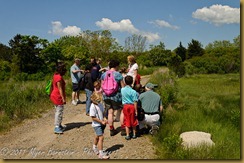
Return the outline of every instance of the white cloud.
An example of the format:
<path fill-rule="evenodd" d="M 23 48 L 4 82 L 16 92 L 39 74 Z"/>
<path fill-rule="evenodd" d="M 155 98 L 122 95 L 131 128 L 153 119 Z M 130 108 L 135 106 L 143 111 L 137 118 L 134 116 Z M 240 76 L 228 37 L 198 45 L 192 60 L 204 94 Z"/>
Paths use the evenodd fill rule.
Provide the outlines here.
<path fill-rule="evenodd" d="M 172 25 L 167 22 L 163 20 L 157 20 L 149 22 L 149 23 L 155 24 L 156 26 L 169 28 L 174 30 L 178 30 L 180 28 L 178 26 Z"/>
<path fill-rule="evenodd" d="M 201 9 L 197 9 L 196 11 L 192 13 L 192 17 L 198 19 L 208 22 L 212 23 L 217 26 L 224 24 L 230 24 L 235 23 L 239 24 L 240 22 L 240 8 L 233 8 L 229 6 L 226 5 L 224 6 L 216 4 L 209 7 L 210 8 L 205 7 Z"/>
<path fill-rule="evenodd" d="M 110 19 L 106 18 L 102 18 L 102 20 L 96 22 L 96 25 L 102 29 L 110 30 L 114 31 L 127 32 L 131 34 L 136 34 L 141 35 L 145 37 L 147 37 L 147 39 L 149 42 L 153 42 L 161 38 L 160 37 L 157 33 L 155 33 L 157 34 L 149 32 L 141 31 L 134 27 L 134 26 L 130 20 L 128 19 L 124 19 L 118 22 L 112 22 Z"/>
<path fill-rule="evenodd" d="M 59 21 L 55 21 L 53 22 L 52 23 L 52 30 L 48 31 L 48 33 L 60 36 L 66 36 L 64 35 L 74 36 L 79 35 L 81 33 L 81 29 L 79 27 L 75 26 L 68 26 L 64 28 L 62 25 L 63 24 Z"/>
<path fill-rule="evenodd" d="M 103 29 L 105 29 L 117 31 L 133 33 L 133 34 L 139 32 L 139 30 L 134 27 L 132 23 L 129 19 L 124 19 L 119 22 L 112 22 L 110 19 L 106 18 L 102 18 L 102 20 L 101 21 L 97 21 L 96 24 L 99 27 Z"/>

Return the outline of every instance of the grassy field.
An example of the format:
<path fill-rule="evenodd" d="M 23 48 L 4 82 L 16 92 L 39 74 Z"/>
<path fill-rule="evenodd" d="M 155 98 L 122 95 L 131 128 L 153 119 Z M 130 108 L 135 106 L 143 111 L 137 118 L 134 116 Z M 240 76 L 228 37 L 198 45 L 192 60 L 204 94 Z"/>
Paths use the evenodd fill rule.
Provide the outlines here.
<path fill-rule="evenodd" d="M 197 75 L 181 78 L 176 80 L 175 89 L 177 95 L 175 95 L 174 103 L 169 104 L 167 109 L 165 109 L 163 116 L 163 122 L 160 128 L 160 132 L 152 139 L 157 149 L 157 154 L 159 159 L 241 159 L 240 151 L 241 147 L 240 132 L 240 121 L 241 123 L 240 114 L 240 74 L 235 74 L 217 75 L 213 75 Z M 210 133 L 215 144 L 213 148 L 206 150 L 206 147 L 200 147 L 196 149 L 184 150 L 181 146 L 181 141 L 179 137 L 181 133 L 187 131 L 201 131 Z M 164 92 L 164 87 L 160 87 L 158 92 Z"/>

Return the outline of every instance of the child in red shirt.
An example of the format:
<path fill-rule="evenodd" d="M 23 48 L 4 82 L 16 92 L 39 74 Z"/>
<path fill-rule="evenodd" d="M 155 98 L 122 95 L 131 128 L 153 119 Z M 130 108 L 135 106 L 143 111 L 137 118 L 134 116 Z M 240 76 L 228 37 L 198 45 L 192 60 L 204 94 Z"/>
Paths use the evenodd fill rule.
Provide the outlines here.
<path fill-rule="evenodd" d="M 55 106 L 56 111 L 55 114 L 55 126 L 54 133 L 57 134 L 62 134 L 64 129 L 65 128 L 61 125 L 62 121 L 64 106 L 64 104 L 66 104 L 65 84 L 65 82 L 63 78 L 63 74 L 64 76 L 66 72 L 65 64 L 62 62 L 58 62 L 56 67 L 56 71 L 53 76 L 52 85 L 52 91 L 50 95 L 50 99 L 53 103 Z"/>

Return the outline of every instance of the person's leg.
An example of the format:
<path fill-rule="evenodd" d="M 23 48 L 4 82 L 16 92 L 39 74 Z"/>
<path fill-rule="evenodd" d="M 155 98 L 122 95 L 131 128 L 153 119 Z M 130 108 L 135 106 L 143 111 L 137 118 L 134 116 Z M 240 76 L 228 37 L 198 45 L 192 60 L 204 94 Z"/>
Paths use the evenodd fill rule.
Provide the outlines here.
<path fill-rule="evenodd" d="M 85 89 L 86 95 L 86 115 L 90 115 L 89 114 L 91 103 L 91 99 L 92 91 L 91 91 L 87 89 Z"/>
<path fill-rule="evenodd" d="M 110 108 L 108 111 L 108 122 L 110 129 L 110 130 L 114 130 L 113 121 L 113 116 L 114 112 L 113 108 Z"/>
<path fill-rule="evenodd" d="M 94 138 L 93 149 L 94 153 L 98 155 L 99 153 L 98 147 L 96 146 L 98 146 L 99 138 L 96 134 L 96 137 Z"/>
<path fill-rule="evenodd" d="M 126 134 L 125 128 L 124 115 L 123 111 L 122 109 L 120 116 L 121 132 L 121 136 L 125 136 Z"/>
<path fill-rule="evenodd" d="M 60 127 L 62 122 L 63 114 L 64 106 L 62 105 L 57 105 L 59 106 L 55 106 L 56 111 L 55 114 L 55 123 L 54 121 L 55 129 L 55 133 L 63 133 L 62 129 Z"/>

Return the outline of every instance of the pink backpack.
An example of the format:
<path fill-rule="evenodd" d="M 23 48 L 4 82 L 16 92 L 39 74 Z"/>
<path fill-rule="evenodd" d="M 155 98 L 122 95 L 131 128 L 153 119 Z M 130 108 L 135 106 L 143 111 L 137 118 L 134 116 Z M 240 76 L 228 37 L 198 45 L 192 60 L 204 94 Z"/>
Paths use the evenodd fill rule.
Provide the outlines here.
<path fill-rule="evenodd" d="M 119 86 L 116 80 L 115 79 L 114 74 L 113 76 L 113 71 L 110 71 L 110 70 L 106 72 L 106 75 L 102 84 L 102 89 L 106 96 L 110 96 L 114 94 L 118 91 Z"/>

